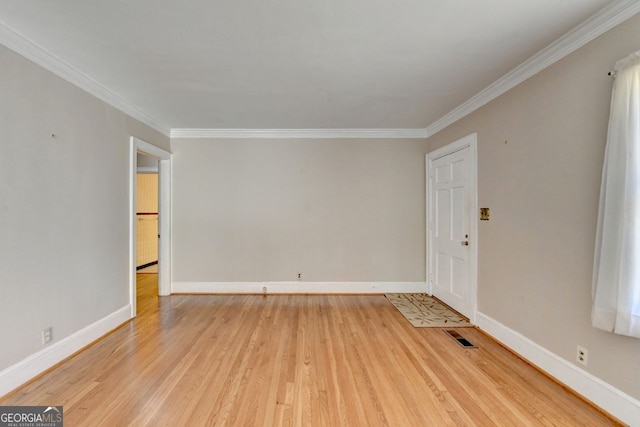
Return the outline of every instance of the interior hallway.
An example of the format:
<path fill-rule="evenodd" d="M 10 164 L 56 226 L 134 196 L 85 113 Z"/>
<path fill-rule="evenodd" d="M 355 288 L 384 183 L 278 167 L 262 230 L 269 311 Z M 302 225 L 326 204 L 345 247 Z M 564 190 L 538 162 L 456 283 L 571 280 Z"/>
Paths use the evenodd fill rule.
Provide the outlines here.
<path fill-rule="evenodd" d="M 464 349 L 437 328 L 413 328 L 384 296 L 298 295 L 259 296 L 255 295 L 179 295 L 157 298 L 157 274 L 137 274 L 138 317 L 0 401 L 0 405 L 64 405 L 65 425 L 269 425 L 341 425 L 439 426 L 444 425 L 533 425 L 594 426 L 615 425 L 610 419 L 473 328 L 458 330 L 480 348 Z"/>

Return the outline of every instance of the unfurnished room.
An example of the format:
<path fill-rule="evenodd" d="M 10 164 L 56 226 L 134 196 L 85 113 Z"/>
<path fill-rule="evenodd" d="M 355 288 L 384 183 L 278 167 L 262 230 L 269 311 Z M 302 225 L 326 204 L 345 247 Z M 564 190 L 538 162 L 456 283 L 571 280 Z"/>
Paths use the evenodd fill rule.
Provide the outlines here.
<path fill-rule="evenodd" d="M 487 1 L 242 0 L 116 1 L 9 0 L 0 2 L 0 422 L 0 426 L 374 426 L 640 426 L 640 12 L 640 0 Z"/>

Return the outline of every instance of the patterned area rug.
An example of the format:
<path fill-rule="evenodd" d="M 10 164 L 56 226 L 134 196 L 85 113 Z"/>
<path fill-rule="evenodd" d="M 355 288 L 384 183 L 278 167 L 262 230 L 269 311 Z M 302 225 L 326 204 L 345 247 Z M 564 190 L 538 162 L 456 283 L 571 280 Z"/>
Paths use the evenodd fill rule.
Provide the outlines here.
<path fill-rule="evenodd" d="M 471 327 L 472 325 L 464 318 L 436 299 L 426 294 L 402 294 L 394 293 L 392 294 L 385 294 L 386 298 L 395 306 L 414 327 Z"/>

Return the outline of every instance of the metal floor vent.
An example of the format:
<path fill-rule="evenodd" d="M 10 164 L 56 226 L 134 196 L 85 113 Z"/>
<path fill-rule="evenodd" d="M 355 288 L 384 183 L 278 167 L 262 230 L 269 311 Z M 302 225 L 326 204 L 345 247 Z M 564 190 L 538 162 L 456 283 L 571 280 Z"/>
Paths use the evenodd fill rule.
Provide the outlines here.
<path fill-rule="evenodd" d="M 463 348 L 477 348 L 477 347 L 457 332 L 458 331 L 452 330 L 445 330 L 445 334 L 446 333 L 459 343 Z"/>

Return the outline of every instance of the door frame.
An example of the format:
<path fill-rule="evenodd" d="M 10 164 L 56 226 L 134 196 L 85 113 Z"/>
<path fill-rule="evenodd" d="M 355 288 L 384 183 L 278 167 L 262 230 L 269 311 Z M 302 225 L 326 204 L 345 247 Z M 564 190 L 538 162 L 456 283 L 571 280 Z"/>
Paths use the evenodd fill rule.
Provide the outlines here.
<path fill-rule="evenodd" d="M 136 317 L 136 237 L 137 217 L 136 212 L 137 196 L 136 192 L 137 176 L 137 154 L 139 153 L 158 159 L 158 186 L 159 190 L 158 209 L 158 233 L 160 237 L 158 241 L 158 296 L 169 296 L 171 292 L 171 266 L 172 262 L 171 255 L 171 153 L 165 150 L 132 136 L 130 140 L 129 185 L 130 202 L 129 243 L 129 287 L 131 314 L 131 318 Z"/>
<path fill-rule="evenodd" d="M 466 148 L 470 148 L 470 160 L 468 164 L 467 175 L 469 179 L 470 190 L 469 205 L 470 218 L 469 225 L 469 247 L 470 251 L 469 255 L 470 269 L 469 273 L 470 287 L 469 295 L 471 312 L 462 314 L 469 317 L 471 323 L 475 324 L 477 308 L 477 279 L 478 273 L 477 269 L 478 247 L 478 217 L 477 180 L 477 133 L 473 133 L 426 154 L 426 248 L 426 277 L 428 294 L 433 295 L 433 275 L 431 268 L 434 254 L 431 236 L 432 223 L 430 219 L 433 214 L 430 201 L 433 194 L 433 171 L 432 162 L 445 156 Z"/>

